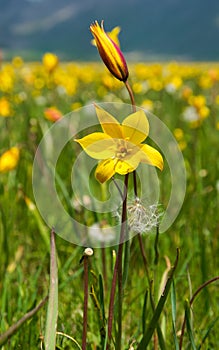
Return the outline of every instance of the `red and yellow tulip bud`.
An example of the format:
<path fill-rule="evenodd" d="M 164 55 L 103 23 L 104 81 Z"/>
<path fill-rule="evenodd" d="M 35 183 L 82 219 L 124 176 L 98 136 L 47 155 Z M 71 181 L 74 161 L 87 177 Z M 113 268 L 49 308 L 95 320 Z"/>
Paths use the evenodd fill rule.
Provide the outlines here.
<path fill-rule="evenodd" d="M 126 61 L 119 47 L 110 37 L 105 31 L 103 25 L 103 20 L 101 23 L 101 27 L 96 20 L 90 27 L 91 32 L 94 37 L 99 53 L 102 59 L 106 66 L 112 74 L 116 78 L 121 81 L 126 82 L 129 74 L 127 66 Z"/>

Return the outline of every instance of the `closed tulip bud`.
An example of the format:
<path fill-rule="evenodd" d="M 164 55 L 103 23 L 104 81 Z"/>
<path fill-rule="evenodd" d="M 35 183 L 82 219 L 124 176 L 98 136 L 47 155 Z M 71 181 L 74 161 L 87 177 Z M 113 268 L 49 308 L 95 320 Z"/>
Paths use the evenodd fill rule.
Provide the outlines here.
<path fill-rule="evenodd" d="M 112 74 L 116 78 L 121 81 L 126 82 L 129 74 L 127 66 L 126 61 L 119 47 L 109 36 L 105 31 L 103 25 L 103 20 L 101 23 L 101 27 L 96 20 L 90 27 L 91 32 L 94 37 L 99 53 L 102 59 L 106 66 Z"/>

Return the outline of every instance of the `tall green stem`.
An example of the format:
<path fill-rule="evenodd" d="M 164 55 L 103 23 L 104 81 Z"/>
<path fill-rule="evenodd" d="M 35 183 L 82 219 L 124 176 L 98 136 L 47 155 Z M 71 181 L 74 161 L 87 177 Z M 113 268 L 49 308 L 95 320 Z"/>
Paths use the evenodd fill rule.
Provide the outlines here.
<path fill-rule="evenodd" d="M 83 317 L 83 325 L 82 344 L 82 350 L 86 350 L 86 345 L 87 339 L 86 341 L 87 335 L 87 320 L 88 302 L 88 258 L 85 254 L 84 259 L 84 298 Z"/>
<path fill-rule="evenodd" d="M 136 106 L 133 92 L 130 85 L 128 81 L 127 82 L 126 80 L 125 85 L 129 94 L 132 106 L 133 112 L 136 112 Z"/>
<path fill-rule="evenodd" d="M 138 239 L 141 253 L 143 260 L 143 262 L 145 269 L 147 277 L 150 290 L 150 299 L 151 305 L 153 312 L 155 309 L 155 303 L 153 298 L 152 289 L 152 285 L 151 281 L 150 276 L 147 259 L 141 234 L 138 233 Z M 136 112 L 136 105 L 134 95 L 131 87 L 128 81 L 127 82 L 126 80 L 125 85 L 129 94 L 132 106 L 133 112 L 133 113 Z M 137 182 L 136 171 L 133 171 L 133 182 L 134 192 L 135 198 L 138 198 L 138 193 Z M 159 324 L 157 324 L 157 330 L 159 334 L 159 338 L 162 341 L 163 338 L 161 330 Z"/>
<path fill-rule="evenodd" d="M 122 296 L 123 292 L 122 283 L 122 262 L 123 244 L 125 237 L 126 228 L 127 208 L 127 196 L 128 182 L 129 174 L 126 173 L 124 183 L 123 200 L 122 213 L 121 224 L 120 239 L 113 275 L 111 291 L 110 296 L 109 310 L 108 319 L 108 341 L 107 350 L 109 349 L 111 339 L 112 335 L 112 328 L 114 312 L 114 305 L 116 288 L 117 276 L 118 278 L 119 293 L 118 300 L 118 328 L 119 332 L 118 333 L 118 338 L 117 340 L 118 348 L 116 349 L 121 350 L 122 328 Z"/>

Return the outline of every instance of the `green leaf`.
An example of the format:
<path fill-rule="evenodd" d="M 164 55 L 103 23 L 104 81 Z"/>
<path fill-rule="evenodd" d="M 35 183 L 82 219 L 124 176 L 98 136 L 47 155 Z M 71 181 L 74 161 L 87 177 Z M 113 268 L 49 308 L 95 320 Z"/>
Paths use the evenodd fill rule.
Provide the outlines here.
<path fill-rule="evenodd" d="M 179 350 L 179 345 L 176 332 L 176 296 L 175 285 L 174 280 L 173 280 L 171 288 L 171 297 L 172 315 L 172 324 L 174 340 L 175 348 L 177 350 Z"/>
<path fill-rule="evenodd" d="M 55 234 L 53 228 L 51 232 L 50 251 L 50 278 L 49 297 L 47 313 L 45 333 L 45 349 L 48 350 L 55 350 L 56 344 L 56 332 L 58 312 L 58 276 L 56 256 L 55 238 Z"/>
<path fill-rule="evenodd" d="M 197 350 L 197 347 L 196 349 L 193 333 L 191 323 L 190 306 L 188 299 L 185 303 L 185 317 L 187 329 L 190 342 L 193 350 Z"/>
<path fill-rule="evenodd" d="M 177 249 L 177 254 L 176 259 L 174 265 L 171 270 L 167 281 L 164 289 L 163 293 L 160 298 L 157 306 L 155 310 L 152 318 L 147 329 L 146 330 L 143 336 L 137 349 L 138 350 L 145 350 L 147 347 L 152 337 L 154 332 L 157 327 L 160 316 L 166 301 L 167 297 L 169 293 L 174 273 L 178 263 L 179 253 L 179 249 Z"/>
<path fill-rule="evenodd" d="M 146 314 L 147 306 L 148 294 L 148 290 L 146 290 L 144 298 L 144 301 L 142 313 L 142 331 L 143 335 L 145 333 L 146 323 Z"/>

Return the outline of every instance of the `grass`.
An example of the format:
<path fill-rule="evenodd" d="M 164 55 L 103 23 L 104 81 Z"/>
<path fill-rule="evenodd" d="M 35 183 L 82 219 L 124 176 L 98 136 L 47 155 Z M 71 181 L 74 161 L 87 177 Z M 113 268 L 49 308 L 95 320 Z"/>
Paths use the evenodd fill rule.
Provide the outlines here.
<path fill-rule="evenodd" d="M 138 345 L 148 343 L 148 349 L 179 349 L 182 326 L 185 316 L 185 330 L 182 349 L 215 349 L 219 348 L 218 321 L 219 312 L 218 295 L 218 284 L 216 280 L 203 287 L 191 303 L 192 295 L 204 284 L 219 274 L 218 244 L 219 240 L 219 227 L 217 215 L 219 200 L 218 178 L 219 170 L 218 150 L 219 120 L 219 68 L 211 64 L 180 64 L 172 63 L 163 65 L 151 65 L 137 64 L 131 66 L 131 81 L 138 106 L 147 104 L 175 135 L 183 153 L 187 174 L 187 189 L 182 209 L 172 226 L 160 236 L 155 250 L 155 233 L 142 236 L 149 272 L 148 280 L 138 242 L 137 236 L 130 240 L 130 262 L 124 287 L 123 302 L 122 349 L 143 349 L 147 345 Z M 9 328 L 40 303 L 49 294 L 50 276 L 50 250 L 49 245 L 50 231 L 34 206 L 25 200 L 26 196 L 34 203 L 32 188 L 32 165 L 37 146 L 42 136 L 52 123 L 44 118 L 44 109 L 54 106 L 64 114 L 91 101 L 129 101 L 122 85 L 116 81 L 97 64 L 61 64 L 51 74 L 40 64 L 24 64 L 18 60 L 2 66 L 0 73 L 0 99 L 4 96 L 10 105 L 10 117 L 0 117 L 0 154 L 14 145 L 19 145 L 21 149 L 20 159 L 16 169 L 0 174 L 0 334 L 4 334 Z M 58 273 L 58 315 L 56 349 L 79 349 L 82 344 L 84 285 L 83 264 L 79 263 L 85 249 L 66 241 L 57 235 L 56 242 Z M 104 349 L 108 307 L 116 247 L 94 249 L 94 255 L 88 259 L 89 281 L 87 349 Z M 45 334 L 48 303 L 30 318 L 2 345 L 2 349 L 42 349 Z M 77 210 L 72 200 L 71 175 L 73 149 L 69 143 L 58 166 L 57 188 L 63 204 L 68 212 L 90 225 L 103 219 L 110 223 L 111 218 L 98 216 L 81 208 Z M 172 285 L 162 308 L 158 302 L 164 288 L 166 275 L 175 262 L 177 247 L 181 250 Z M 159 176 L 161 187 L 160 203 L 166 205 L 170 194 L 171 182 L 168 170 L 164 170 Z M 199 114 L 198 123 L 187 122 L 183 117 L 184 110 L 192 105 Z M 157 331 L 152 330 L 150 340 L 146 338 L 153 323 L 152 319 L 160 316 Z M 203 117 L 199 104 L 208 109 L 208 115 Z M 113 341 L 116 337 L 117 325 L 115 321 L 113 328 Z M 203 96 L 205 101 L 195 101 L 193 96 Z M 155 304 L 155 317 L 151 305 L 151 295 Z M 98 189 L 94 179 L 92 183 L 94 193 Z M 6 80 L 5 75 L 11 79 L 11 86 Z M 117 298 L 114 312 L 118 312 Z M 178 79 L 182 82 L 178 85 L 173 83 Z M 168 90 L 169 84 L 173 84 L 173 90 Z M 159 328 L 162 333 L 163 343 L 159 334 Z M 186 97 L 186 88 L 190 95 Z"/>

